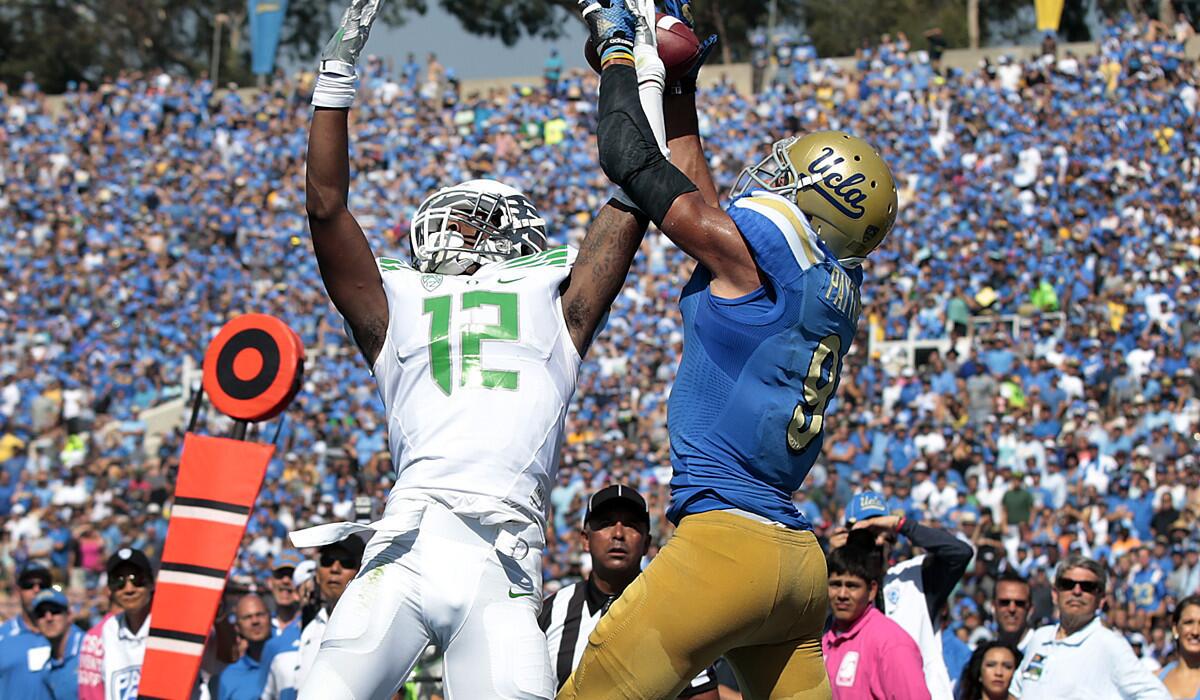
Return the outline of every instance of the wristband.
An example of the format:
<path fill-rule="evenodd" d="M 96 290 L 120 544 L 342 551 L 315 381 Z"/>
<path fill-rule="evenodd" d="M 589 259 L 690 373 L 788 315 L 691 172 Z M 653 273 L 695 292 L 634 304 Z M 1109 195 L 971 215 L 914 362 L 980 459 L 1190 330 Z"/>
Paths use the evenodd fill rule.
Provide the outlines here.
<path fill-rule="evenodd" d="M 317 75 L 311 102 L 314 106 L 330 108 L 349 108 L 353 104 L 356 94 L 356 77 L 352 74 L 348 76 L 330 72 L 322 72 Z"/>

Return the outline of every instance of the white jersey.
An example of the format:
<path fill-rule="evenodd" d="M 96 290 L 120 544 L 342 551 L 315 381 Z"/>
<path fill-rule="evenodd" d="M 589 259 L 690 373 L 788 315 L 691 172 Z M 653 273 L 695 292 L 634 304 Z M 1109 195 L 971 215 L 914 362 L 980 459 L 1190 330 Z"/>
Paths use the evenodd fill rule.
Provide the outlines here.
<path fill-rule="evenodd" d="M 546 497 L 555 479 L 568 404 L 575 390 L 581 359 L 570 337 L 562 311 L 560 286 L 569 274 L 576 255 L 574 248 L 558 247 L 531 256 L 485 265 L 472 275 L 455 276 L 423 273 L 396 259 L 378 259 L 389 308 L 388 333 L 373 370 L 385 406 L 390 450 L 397 475 L 384 516 L 392 514 L 394 505 L 413 492 L 449 492 L 468 500 L 500 500 L 532 518 L 544 529 Z"/>
<path fill-rule="evenodd" d="M 924 675 L 932 700 L 952 700 L 953 694 L 949 675 L 944 660 L 940 635 L 934 632 L 927 605 L 922 576 L 922 566 L 926 555 L 921 555 L 895 565 L 887 571 L 884 580 L 884 593 L 885 613 L 914 639 L 922 654 Z"/>

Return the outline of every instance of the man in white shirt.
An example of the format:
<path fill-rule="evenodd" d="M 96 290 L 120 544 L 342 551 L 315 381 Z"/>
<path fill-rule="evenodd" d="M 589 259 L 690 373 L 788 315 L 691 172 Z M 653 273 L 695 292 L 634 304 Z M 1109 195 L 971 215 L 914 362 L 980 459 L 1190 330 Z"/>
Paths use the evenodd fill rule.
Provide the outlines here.
<path fill-rule="evenodd" d="M 298 643 L 292 648 L 281 651 L 271 660 L 262 696 L 263 700 L 275 700 L 279 698 L 295 698 L 297 690 L 309 674 L 324 636 L 329 618 L 349 583 L 357 574 L 362 564 L 365 544 L 359 535 L 354 534 L 341 541 L 321 546 L 315 571 L 316 597 L 320 602 L 315 612 L 309 607 L 302 611 L 301 630 Z M 303 575 L 309 569 L 301 564 L 296 570 Z"/>
<path fill-rule="evenodd" d="M 1159 680 L 1144 667 L 1123 637 L 1102 625 L 1097 613 L 1105 594 L 1107 577 L 1104 567 L 1096 561 L 1073 554 L 1057 567 L 1053 595 L 1060 621 L 1057 625 L 1047 625 L 1035 631 L 1026 648 L 1025 656 L 1010 685 L 1009 694 L 1019 700 L 1107 700 L 1170 700 L 1170 695 Z"/>
<path fill-rule="evenodd" d="M 150 611 L 154 588 L 154 573 L 150 561 L 141 550 L 125 547 L 110 556 L 106 564 L 107 584 L 117 614 L 107 616 L 87 633 L 82 643 L 79 658 L 79 700 L 120 700 L 136 697 L 150 624 Z"/>

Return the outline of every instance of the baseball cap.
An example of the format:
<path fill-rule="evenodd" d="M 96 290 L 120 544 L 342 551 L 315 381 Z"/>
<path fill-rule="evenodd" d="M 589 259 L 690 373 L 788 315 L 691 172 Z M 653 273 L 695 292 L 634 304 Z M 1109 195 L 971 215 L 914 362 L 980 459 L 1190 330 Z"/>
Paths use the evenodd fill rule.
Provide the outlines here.
<path fill-rule="evenodd" d="M 316 561 L 309 559 L 301 562 L 296 566 L 292 576 L 293 584 L 298 587 L 313 577 L 317 567 Z"/>
<path fill-rule="evenodd" d="M 127 547 L 120 549 L 108 558 L 106 565 L 106 571 L 109 576 L 112 576 L 115 570 L 121 565 L 128 564 L 133 566 L 150 575 L 153 575 L 153 569 L 148 558 L 141 550 Z"/>
<path fill-rule="evenodd" d="M 271 568 L 273 572 L 282 569 L 288 568 L 295 569 L 302 560 L 300 555 L 295 549 L 282 549 L 272 560 Z"/>
<path fill-rule="evenodd" d="M 846 523 L 851 525 L 859 521 L 879 516 L 888 515 L 888 511 L 885 500 L 882 494 L 872 491 L 865 491 L 852 497 L 846 509 Z"/>
<path fill-rule="evenodd" d="M 340 541 L 324 545 L 320 547 L 319 552 L 322 554 L 338 552 L 343 552 L 349 555 L 352 560 L 357 563 L 354 568 L 359 568 L 365 549 L 365 543 L 363 539 L 356 535 L 352 535 Z"/>
<path fill-rule="evenodd" d="M 33 599 L 32 608 L 36 611 L 41 605 L 52 605 L 64 610 L 69 609 L 69 604 L 66 595 L 62 592 L 53 588 L 42 589 Z"/>
<path fill-rule="evenodd" d="M 644 522 L 649 523 L 649 514 L 645 500 L 634 488 L 620 484 L 613 484 L 596 491 L 589 499 L 584 519 L 585 524 L 592 518 L 593 514 L 606 505 L 623 502 L 637 513 Z"/>
<path fill-rule="evenodd" d="M 34 559 L 26 562 L 22 567 L 18 575 L 18 581 L 34 576 L 40 575 L 48 579 L 52 577 L 50 563 L 43 559 Z"/>

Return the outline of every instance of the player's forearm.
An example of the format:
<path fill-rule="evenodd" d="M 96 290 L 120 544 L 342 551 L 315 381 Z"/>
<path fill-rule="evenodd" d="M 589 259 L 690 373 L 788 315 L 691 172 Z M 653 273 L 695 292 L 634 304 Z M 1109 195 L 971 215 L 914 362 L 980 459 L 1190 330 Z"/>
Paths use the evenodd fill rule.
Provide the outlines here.
<path fill-rule="evenodd" d="M 664 158 L 656 142 L 639 100 L 637 74 L 632 66 L 614 65 L 605 67 L 602 73 L 599 103 L 598 146 L 601 167 L 610 179 L 624 190 L 639 208 L 660 225 L 677 196 L 698 189 L 688 178 Z"/>
<path fill-rule="evenodd" d="M 348 109 L 331 109 L 317 107 L 314 112 L 310 129 L 307 158 L 306 179 L 306 209 L 310 219 L 327 220 L 334 218 L 346 209 L 349 188 Z"/>
<path fill-rule="evenodd" d="M 700 137 L 694 93 L 665 96 L 663 103 L 667 130 L 667 144 L 671 154 L 671 162 L 696 185 L 706 202 L 713 207 L 719 206 L 719 199 L 703 148 L 703 144 Z"/>
<path fill-rule="evenodd" d="M 572 272 L 569 286 L 563 297 L 563 313 L 573 340 L 581 355 L 585 353 L 600 323 L 625 281 L 630 265 L 649 223 L 639 212 L 627 210 L 611 202 L 602 208 L 593 221 L 582 243 Z"/>

